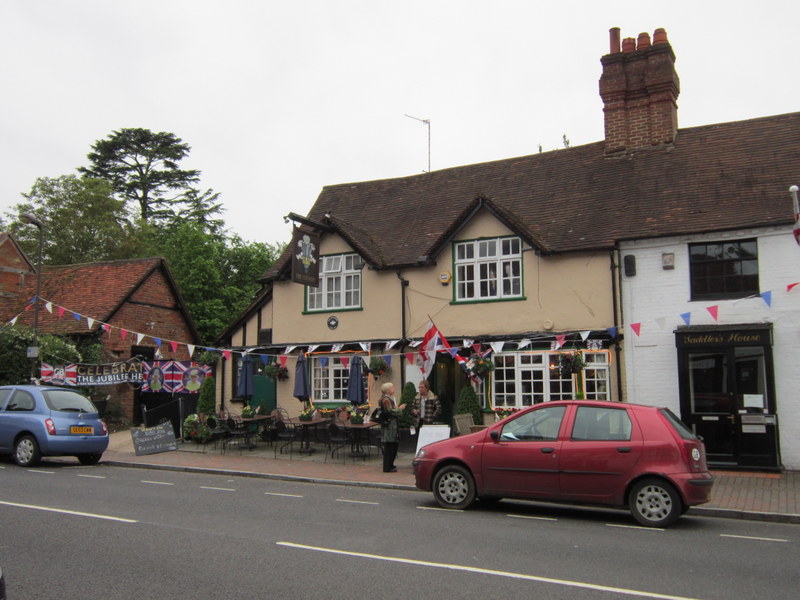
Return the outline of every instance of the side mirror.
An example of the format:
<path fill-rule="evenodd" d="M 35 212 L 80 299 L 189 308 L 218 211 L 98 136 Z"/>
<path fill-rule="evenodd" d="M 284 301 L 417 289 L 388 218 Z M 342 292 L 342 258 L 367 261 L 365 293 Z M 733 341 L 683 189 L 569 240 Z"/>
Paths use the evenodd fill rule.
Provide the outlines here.
<path fill-rule="evenodd" d="M 499 430 L 495 429 L 490 432 L 490 436 L 492 440 L 496 442 L 499 440 L 500 436 Z"/>

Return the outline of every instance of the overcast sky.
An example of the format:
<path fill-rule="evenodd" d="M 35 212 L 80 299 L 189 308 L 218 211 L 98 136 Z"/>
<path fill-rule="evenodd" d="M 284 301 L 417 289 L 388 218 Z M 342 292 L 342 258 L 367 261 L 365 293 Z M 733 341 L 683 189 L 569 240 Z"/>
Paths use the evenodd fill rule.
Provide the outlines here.
<path fill-rule="evenodd" d="M 688 127 L 800 111 L 798 0 L 583 1 L 355 0 L 135 0 L 0 0 L 2 97 L 0 101 L 0 214 L 5 215 L 39 177 L 58 177 L 86 164 L 91 144 L 118 129 L 138 127 L 174 133 L 192 147 L 184 167 L 202 170 L 201 186 L 220 192 L 228 228 L 249 241 L 286 242 L 291 232 L 281 217 L 291 211 L 306 215 L 324 185 L 412 175 L 428 169 L 428 132 L 426 124 L 403 115 L 431 120 L 430 162 L 433 170 L 535 153 L 560 148 L 565 133 L 574 146 L 603 139 L 602 103 L 598 94 L 601 56 L 609 52 L 609 28 L 619 26 L 623 38 L 665 27 L 676 55 L 680 80 L 679 127 Z"/>

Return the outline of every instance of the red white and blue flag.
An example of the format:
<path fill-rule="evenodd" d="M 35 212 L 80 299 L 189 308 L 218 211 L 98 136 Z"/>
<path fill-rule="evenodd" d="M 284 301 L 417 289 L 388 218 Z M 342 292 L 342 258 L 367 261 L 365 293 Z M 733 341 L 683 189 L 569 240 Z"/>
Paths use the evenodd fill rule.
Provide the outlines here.
<path fill-rule="evenodd" d="M 444 337 L 435 326 L 432 321 L 429 321 L 428 328 L 423 338 L 419 351 L 419 365 L 424 377 L 428 379 L 436 358 L 436 353 L 440 350 L 450 350 L 450 345 Z"/>
<path fill-rule="evenodd" d="M 793 234 L 796 241 L 799 246 L 800 244 L 800 212 L 795 214 L 795 223 L 793 229 Z"/>
<path fill-rule="evenodd" d="M 55 385 L 64 385 L 73 386 L 77 385 L 77 364 L 59 365 L 51 365 L 42 363 L 40 374 L 42 383 L 49 383 Z"/>

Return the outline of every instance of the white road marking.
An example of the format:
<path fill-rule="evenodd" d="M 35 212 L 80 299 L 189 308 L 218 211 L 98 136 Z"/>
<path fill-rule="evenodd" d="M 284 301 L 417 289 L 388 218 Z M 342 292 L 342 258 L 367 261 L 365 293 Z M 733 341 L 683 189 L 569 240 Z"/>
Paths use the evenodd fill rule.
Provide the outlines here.
<path fill-rule="evenodd" d="M 265 492 L 265 495 L 278 496 L 283 497 L 302 498 L 305 496 L 293 494 L 278 493 L 270 492 Z"/>
<path fill-rule="evenodd" d="M 336 499 L 337 502 L 351 503 L 358 504 L 375 505 L 379 505 L 379 503 L 377 502 L 366 501 L 362 501 L 343 499 Z"/>
<path fill-rule="evenodd" d="M 416 508 L 420 510 L 441 511 L 456 513 L 465 512 L 461 509 L 449 509 L 438 507 L 431 507 L 417 506 Z"/>
<path fill-rule="evenodd" d="M 32 473 L 45 474 L 55 474 L 55 472 L 38 469 L 28 469 L 27 471 Z"/>
<path fill-rule="evenodd" d="M 100 519 L 116 521 L 126 523 L 136 523 L 139 521 L 124 518 L 98 514 L 81 512 L 34 505 L 30 505 L 10 502 L 0 501 L 0 504 L 4 505 L 37 510 L 77 516 L 81 516 Z"/>
<path fill-rule="evenodd" d="M 233 488 L 210 487 L 208 486 L 200 486 L 200 489 L 203 489 L 215 491 L 225 491 L 234 492 L 237 491 Z"/>
<path fill-rule="evenodd" d="M 721 537 L 725 537 L 752 540 L 761 541 L 776 542 L 787 543 L 790 541 L 786 539 L 773 538 L 761 537 L 748 536 L 728 534 L 720 534 Z"/>
<path fill-rule="evenodd" d="M 176 485 L 174 483 L 146 480 L 141 480 L 140 483 L 156 485 L 172 486 Z"/>
<path fill-rule="evenodd" d="M 558 585 L 569 587 L 587 589 L 626 595 L 661 599 L 666 600 L 695 600 L 690 598 L 601 585 L 575 581 L 557 579 L 539 576 L 460 565 L 386 556 L 304 545 L 287 542 L 276 542 L 277 545 L 286 547 L 347 556 L 427 567 L 482 574 Z"/>
<path fill-rule="evenodd" d="M 507 514 L 506 517 L 525 519 L 537 520 L 548 521 L 557 521 L 557 518 L 545 517 L 531 516 L 525 515 Z"/>
<path fill-rule="evenodd" d="M 83 474 L 77 474 L 78 477 L 90 478 L 101 479 L 106 479 L 106 476 L 93 475 Z"/>
<path fill-rule="evenodd" d="M 623 528 L 640 530 L 645 531 L 662 531 L 660 532 L 667 531 L 663 528 L 647 527 L 643 526 L 631 525 L 613 524 L 607 523 L 606 526 L 609 527 Z"/>

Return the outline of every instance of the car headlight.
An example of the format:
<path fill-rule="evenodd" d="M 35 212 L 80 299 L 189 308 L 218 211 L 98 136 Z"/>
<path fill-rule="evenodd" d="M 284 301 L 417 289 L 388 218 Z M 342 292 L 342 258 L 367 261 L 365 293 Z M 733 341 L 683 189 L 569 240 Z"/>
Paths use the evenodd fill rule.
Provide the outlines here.
<path fill-rule="evenodd" d="M 417 453 L 415 457 L 417 459 L 421 459 L 425 457 L 426 453 L 426 452 L 425 448 L 421 448 Z"/>

